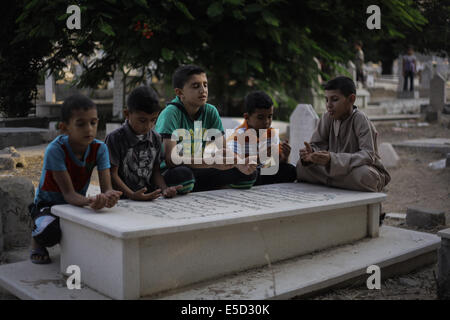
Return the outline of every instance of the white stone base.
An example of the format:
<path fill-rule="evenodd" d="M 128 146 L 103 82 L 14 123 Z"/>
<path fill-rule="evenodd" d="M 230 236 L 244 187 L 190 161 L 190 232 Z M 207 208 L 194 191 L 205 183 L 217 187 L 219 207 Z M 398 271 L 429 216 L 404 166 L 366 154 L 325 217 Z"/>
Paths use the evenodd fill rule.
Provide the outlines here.
<path fill-rule="evenodd" d="M 385 226 L 380 229 L 380 237 L 361 240 L 355 243 L 330 249 L 256 269 L 220 279 L 210 283 L 200 284 L 178 292 L 147 298 L 154 299 L 166 299 L 175 300 L 179 299 L 210 300 L 240 300 L 287 299 L 297 296 L 303 296 L 323 290 L 362 276 L 366 279 L 371 275 L 366 273 L 369 266 L 376 265 L 381 268 L 381 279 L 386 277 L 384 271 L 388 269 L 388 277 L 410 271 L 420 267 L 424 264 L 434 263 L 437 258 L 437 250 L 441 241 L 436 235 L 392 227 Z M 430 253 L 432 257 L 422 258 Z"/>
<path fill-rule="evenodd" d="M 380 229 L 380 236 L 376 238 L 367 238 L 354 243 L 318 252 L 268 265 L 211 281 L 197 284 L 179 291 L 173 291 L 157 296 L 148 296 L 143 299 L 203 299 L 214 300 L 218 299 L 229 300 L 251 299 L 255 300 L 266 299 L 287 299 L 295 296 L 311 294 L 334 286 L 359 277 L 370 277 L 366 272 L 368 265 L 378 265 L 381 269 L 381 277 L 384 278 L 404 273 L 424 265 L 435 262 L 437 249 L 440 243 L 440 238 L 432 234 L 391 227 L 383 225 Z M 0 266 L 0 286 L 22 299 L 33 299 L 37 300 L 50 299 L 77 300 L 75 299 L 99 300 L 108 298 L 83 285 L 81 290 L 69 290 L 65 285 L 65 280 L 59 271 L 59 262 L 57 258 L 52 256 L 54 263 L 47 265 L 34 265 L 28 261 L 4 265 Z M 409 270 L 399 266 L 411 266 Z M 427 255 L 432 255 L 427 259 L 421 259 Z M 389 275 L 384 272 L 390 268 Z M 83 282 L 84 275 L 82 271 L 81 277 Z"/>

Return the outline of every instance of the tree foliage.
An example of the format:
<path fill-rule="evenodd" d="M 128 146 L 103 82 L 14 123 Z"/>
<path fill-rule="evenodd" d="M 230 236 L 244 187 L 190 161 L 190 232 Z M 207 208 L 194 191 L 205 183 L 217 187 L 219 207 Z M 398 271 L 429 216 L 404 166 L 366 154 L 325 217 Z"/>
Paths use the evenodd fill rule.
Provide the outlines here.
<path fill-rule="evenodd" d="M 29 40 L 52 45 L 46 53 L 45 68 L 57 70 L 63 67 L 67 59 L 74 59 L 84 66 L 86 71 L 80 79 L 79 86 L 94 86 L 101 81 L 110 79 L 116 67 L 146 68 L 148 72 L 160 78 L 169 79 L 174 69 L 181 64 L 194 63 L 206 67 L 211 84 L 210 95 L 213 101 L 224 107 L 232 105 L 232 96 L 242 97 L 251 87 L 265 88 L 275 95 L 283 92 L 297 100 L 299 88 L 310 86 L 316 81 L 318 70 L 313 58 L 319 58 L 326 70 L 332 71 L 340 63 L 344 63 L 353 57 L 352 46 L 354 40 L 364 37 L 375 42 L 381 39 L 401 39 L 402 31 L 410 28 L 418 30 L 426 21 L 410 0 L 388 0 L 384 1 L 312 0 L 296 1 L 274 0 L 200 0 L 192 1 L 170 0 L 161 1 L 149 0 L 114 0 L 94 1 L 80 0 L 73 2 L 81 7 L 81 30 L 68 30 L 66 25 L 68 1 L 60 0 L 32 0 L 27 3 L 17 20 L 18 28 L 17 43 Z M 366 7 L 378 2 L 382 12 L 382 29 L 370 31 L 366 26 Z M 98 49 L 105 53 L 100 59 L 86 61 L 83 57 L 92 55 Z M 224 113 L 229 115 L 234 112 L 225 108 Z M 155 68 L 149 68 L 149 62 L 154 62 Z"/>

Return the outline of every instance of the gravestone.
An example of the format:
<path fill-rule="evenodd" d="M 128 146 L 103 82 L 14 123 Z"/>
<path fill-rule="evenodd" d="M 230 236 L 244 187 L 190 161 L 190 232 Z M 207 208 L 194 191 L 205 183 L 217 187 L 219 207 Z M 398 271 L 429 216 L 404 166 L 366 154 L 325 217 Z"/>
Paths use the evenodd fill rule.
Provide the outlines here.
<path fill-rule="evenodd" d="M 5 178 L 0 178 L 0 211 L 3 228 L 3 241 L 4 249 L 7 250 L 13 247 L 29 245 L 31 234 L 31 219 L 28 210 L 28 205 L 32 203 L 34 198 L 34 187 L 30 179 L 20 177 L 9 177 Z"/>
<path fill-rule="evenodd" d="M 307 104 L 299 104 L 291 115 L 290 118 L 290 122 L 289 143 L 291 147 L 290 159 L 289 162 L 295 166 L 299 159 L 299 150 L 305 147 L 303 142 L 310 142 L 310 140 L 319 120 L 319 118 L 317 114 L 311 105 Z"/>
<path fill-rule="evenodd" d="M 124 78 L 124 74 L 121 70 L 117 70 L 114 72 L 114 76 L 113 78 L 114 82 L 113 101 L 113 115 L 112 115 L 114 119 L 123 119 L 124 98 L 125 94 Z"/>
<path fill-rule="evenodd" d="M 397 166 L 400 159 L 398 155 L 393 147 L 390 143 L 381 143 L 378 149 L 381 160 L 383 164 L 386 168 L 392 168 Z"/>
<path fill-rule="evenodd" d="M 366 84 L 368 88 L 370 88 L 374 87 L 375 83 L 375 80 L 374 75 L 370 74 L 367 75 Z"/>
<path fill-rule="evenodd" d="M 445 211 L 439 211 L 430 209 L 415 207 L 408 207 L 407 210 L 406 221 L 406 225 L 421 228 L 429 229 L 437 226 L 446 224 Z"/>
<path fill-rule="evenodd" d="M 446 100 L 446 82 L 444 78 L 439 74 L 437 72 L 431 80 L 430 85 L 430 102 L 431 110 L 436 112 L 440 112 L 443 110 Z"/>
<path fill-rule="evenodd" d="M 134 299 L 174 289 L 256 267 L 266 266 L 271 263 L 369 237 L 378 238 L 380 203 L 386 198 L 385 194 L 352 191 L 299 183 L 286 183 L 276 185 L 258 186 L 248 190 L 226 189 L 194 193 L 172 199 L 157 199 L 151 202 L 141 202 L 122 200 L 114 208 L 93 212 L 89 209 L 67 205 L 52 206 L 52 213 L 59 216 L 62 233 L 60 271 L 64 274 L 69 265 L 76 265 L 80 267 L 84 284 L 112 298 L 119 299 Z"/>
<path fill-rule="evenodd" d="M 429 89 L 430 87 L 430 83 L 433 73 L 432 69 L 430 65 L 431 64 L 426 63 L 424 66 L 424 68 L 421 73 L 420 86 L 424 89 Z"/>
<path fill-rule="evenodd" d="M 438 234 L 441 238 L 441 243 L 440 247 L 438 251 L 438 266 L 437 289 L 437 293 L 438 299 L 443 300 L 450 300 L 450 229 L 446 229 L 438 232 Z"/>
<path fill-rule="evenodd" d="M 45 101 L 48 103 L 55 103 L 56 101 L 56 97 L 55 90 L 56 92 L 55 86 L 56 88 L 55 81 L 55 80 L 52 74 L 48 73 L 45 79 Z"/>
<path fill-rule="evenodd" d="M 370 93 L 368 90 L 361 88 L 357 88 L 356 93 L 356 98 L 355 105 L 359 107 L 361 109 L 367 108 L 370 100 Z"/>
<path fill-rule="evenodd" d="M 347 69 L 350 74 L 353 81 L 356 82 L 356 68 L 355 64 L 351 61 L 349 61 L 348 64 L 348 69 Z"/>

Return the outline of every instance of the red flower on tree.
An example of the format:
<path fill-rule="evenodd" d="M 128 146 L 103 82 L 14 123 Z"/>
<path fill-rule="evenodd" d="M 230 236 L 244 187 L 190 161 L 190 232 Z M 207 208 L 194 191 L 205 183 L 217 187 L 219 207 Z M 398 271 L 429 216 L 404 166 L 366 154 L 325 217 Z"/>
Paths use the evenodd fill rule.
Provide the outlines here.
<path fill-rule="evenodd" d="M 138 32 L 142 32 L 142 37 L 143 35 L 146 39 L 150 39 L 154 34 L 154 33 L 149 27 L 148 23 L 143 23 L 143 26 L 141 26 L 141 21 L 139 21 L 135 24 L 134 31 Z M 143 29 L 142 30 L 142 31 L 139 30 Z"/>

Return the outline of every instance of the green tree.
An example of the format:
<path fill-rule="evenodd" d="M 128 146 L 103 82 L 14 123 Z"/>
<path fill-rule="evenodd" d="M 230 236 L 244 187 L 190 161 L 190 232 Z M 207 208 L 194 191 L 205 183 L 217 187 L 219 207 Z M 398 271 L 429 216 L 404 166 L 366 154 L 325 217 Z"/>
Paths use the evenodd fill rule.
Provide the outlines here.
<path fill-rule="evenodd" d="M 201 65 L 207 69 L 210 82 L 210 101 L 223 108 L 222 113 L 227 115 L 240 114 L 230 106 L 237 105 L 233 97 L 241 98 L 251 88 L 264 88 L 281 101 L 295 103 L 300 88 L 310 86 L 317 81 L 318 68 L 312 57 L 318 58 L 329 73 L 353 57 L 352 43 L 364 33 L 375 39 L 400 37 L 400 28 L 419 28 L 424 21 L 419 11 L 411 5 L 410 0 L 391 0 L 381 1 L 383 30 L 369 31 L 366 26 L 366 8 L 377 1 L 310 0 L 300 1 L 268 0 L 205 0 L 187 1 L 173 0 L 159 1 L 134 0 L 76 1 L 81 9 L 81 30 L 68 30 L 66 26 L 66 15 L 67 2 L 62 0 L 32 0 L 27 4 L 18 20 L 20 27 L 17 41 L 31 40 L 52 44 L 52 49 L 48 51 L 44 66 L 53 70 L 61 70 L 66 59 L 77 59 L 86 69 L 78 84 L 82 86 L 94 86 L 103 80 L 111 79 L 114 69 L 126 67 L 141 69 L 167 81 L 175 68 L 182 63 L 193 63 Z M 100 59 L 87 63 L 81 58 L 93 54 L 97 49 L 105 53 Z M 148 68 L 150 62 L 154 62 L 155 68 Z M 325 78 L 330 75 L 326 72 L 321 72 Z"/>
<path fill-rule="evenodd" d="M 3 8 L 3 14 L 0 31 L 0 112 L 7 117 L 27 116 L 29 110 L 33 105 L 31 101 L 35 96 L 37 92 L 36 86 L 39 79 L 40 71 L 44 66 L 44 62 L 42 58 L 50 52 L 52 48 L 51 43 L 43 43 L 36 39 L 31 38 L 15 41 L 15 38 L 18 34 L 18 26 L 15 21 L 24 9 L 25 1 L 14 1 Z"/>

